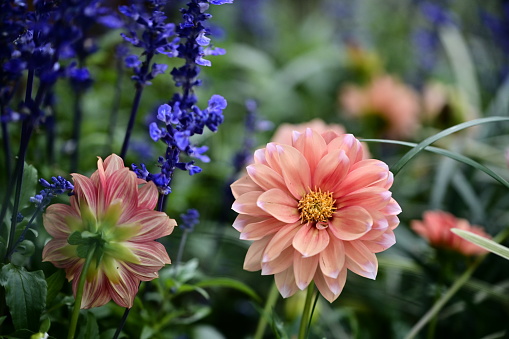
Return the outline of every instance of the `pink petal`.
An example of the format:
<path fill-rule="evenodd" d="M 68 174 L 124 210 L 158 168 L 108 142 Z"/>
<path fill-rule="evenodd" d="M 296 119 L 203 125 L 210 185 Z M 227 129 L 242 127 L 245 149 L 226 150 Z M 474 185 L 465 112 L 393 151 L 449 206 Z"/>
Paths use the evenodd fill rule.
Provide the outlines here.
<path fill-rule="evenodd" d="M 275 143 L 268 143 L 266 146 L 264 156 L 264 161 L 265 159 L 267 165 L 279 174 L 282 175 L 282 168 L 278 150 L 277 146 L 279 146 Z"/>
<path fill-rule="evenodd" d="M 303 257 L 299 252 L 295 251 L 294 254 L 294 266 L 293 264 L 294 269 L 295 279 L 297 285 L 300 290 L 304 290 L 311 282 L 315 274 L 318 264 L 318 256 L 308 257 Z"/>
<path fill-rule="evenodd" d="M 391 192 L 383 188 L 379 187 L 368 187 L 356 191 L 345 196 L 339 197 L 334 196 L 337 200 L 338 207 L 355 206 L 360 206 L 368 210 L 381 210 L 388 205 L 391 200 Z"/>
<path fill-rule="evenodd" d="M 311 177 L 309 164 L 304 156 L 296 149 L 287 145 L 277 145 L 276 148 L 280 159 L 281 169 L 285 183 L 289 191 L 296 199 L 300 200 L 310 187 L 311 185 Z"/>
<path fill-rule="evenodd" d="M 87 177 L 73 172 L 72 176 L 74 183 L 74 190 L 75 194 L 78 199 L 80 204 L 83 202 L 85 202 L 95 214 L 98 210 L 98 194 L 97 189 L 93 182 Z"/>
<path fill-rule="evenodd" d="M 326 143 L 328 145 L 331 141 L 335 139 L 339 136 L 342 135 L 332 130 L 328 130 L 324 132 L 321 135 Z"/>
<path fill-rule="evenodd" d="M 312 174 L 313 174 L 320 160 L 325 154 L 327 150 L 327 146 L 322 136 L 315 131 L 309 128 L 307 128 L 304 133 L 300 134 L 298 138 L 293 142 L 293 146 L 302 153 L 307 160 Z"/>
<path fill-rule="evenodd" d="M 297 223 L 287 225 L 277 232 L 272 238 L 265 249 L 262 261 L 267 262 L 271 261 L 278 257 L 284 250 L 292 244 L 293 238 L 301 226 L 299 222 L 295 222 Z"/>
<path fill-rule="evenodd" d="M 392 230 L 387 230 L 387 231 L 375 239 L 367 241 L 362 240 L 362 242 L 366 247 L 368 250 L 374 253 L 378 253 L 384 251 L 394 245 L 396 242 L 395 236 Z"/>
<path fill-rule="evenodd" d="M 402 210 L 398 203 L 392 198 L 391 198 L 389 202 L 381 211 L 382 212 L 387 215 L 396 215 L 402 212 Z"/>
<path fill-rule="evenodd" d="M 231 208 L 236 212 L 241 214 L 245 214 L 253 216 L 268 216 L 269 214 L 263 210 L 257 205 L 257 201 L 260 195 L 265 192 L 257 191 L 252 191 L 243 194 L 236 199 Z"/>
<path fill-rule="evenodd" d="M 126 270 L 127 269 L 138 279 L 144 281 L 148 281 L 158 277 L 158 271 L 166 265 L 172 263 L 163 244 L 153 241 L 142 244 L 135 244 L 127 242 L 124 245 L 131 250 L 139 259 L 139 263 L 124 262 Z"/>
<path fill-rule="evenodd" d="M 263 217 L 255 217 L 248 215 L 243 214 L 239 214 L 235 220 L 234 221 L 232 226 L 238 231 L 241 233 L 245 226 L 251 223 L 255 223 L 267 219 Z"/>
<path fill-rule="evenodd" d="M 122 218 L 126 218 L 130 217 L 138 206 L 138 187 L 136 181 L 136 174 L 125 167 L 114 172 L 108 177 L 107 184 L 107 188 L 105 194 L 105 206 L 109 206 L 113 201 L 118 200 L 122 201 Z"/>
<path fill-rule="evenodd" d="M 337 278 L 332 278 L 322 275 L 318 270 L 316 273 L 314 279 L 315 284 L 318 288 L 320 292 L 325 299 L 332 303 L 341 293 L 343 289 L 346 282 L 347 270 L 342 270 Z"/>
<path fill-rule="evenodd" d="M 152 181 L 145 184 L 138 189 L 138 208 L 153 210 L 156 207 L 158 199 L 158 192 L 157 188 Z"/>
<path fill-rule="evenodd" d="M 237 200 L 241 195 L 242 195 L 249 192 L 257 191 L 261 191 L 261 189 L 250 177 L 246 175 L 238 179 L 238 180 L 231 184 L 230 188 L 231 186 L 232 193 Z"/>
<path fill-rule="evenodd" d="M 370 213 L 373 219 L 373 224 L 369 232 L 368 232 L 359 239 L 362 240 L 372 240 L 379 237 L 381 235 L 386 232 L 389 228 L 389 224 L 386 215 L 378 211 L 371 210 Z"/>
<path fill-rule="evenodd" d="M 63 204 L 53 204 L 48 206 L 45 213 L 43 215 L 43 223 L 47 232 L 53 237 L 58 238 L 67 238 L 71 233 L 78 229 L 71 229 L 68 223 L 69 218 L 73 218 L 79 221 L 80 217 L 76 212 L 71 206 Z M 80 223 L 73 224 L 73 226 L 80 226 Z"/>
<path fill-rule="evenodd" d="M 286 190 L 286 185 L 284 181 L 282 176 L 268 166 L 261 164 L 252 164 L 254 165 L 247 166 L 246 169 L 249 175 L 253 181 L 265 191 L 269 190 L 273 188 L 278 188 L 282 190 Z"/>
<path fill-rule="evenodd" d="M 283 298 L 287 298 L 291 296 L 297 292 L 298 288 L 295 282 L 295 278 L 293 268 L 291 265 L 288 269 L 280 273 L 275 274 L 275 279 L 276 285 L 279 291 Z"/>
<path fill-rule="evenodd" d="M 319 262 L 322 273 L 326 276 L 333 278 L 337 278 L 340 273 L 343 269 L 345 261 L 345 252 L 344 247 L 342 241 L 331 241 L 329 244 L 320 254 Z"/>
<path fill-rule="evenodd" d="M 371 252 L 362 242 L 356 241 L 349 242 L 344 242 L 345 251 L 346 255 L 346 265 L 348 269 L 357 274 L 365 277 L 374 280 L 376 277 L 378 266 L 378 262 L 374 253 Z"/>
<path fill-rule="evenodd" d="M 121 282 L 117 284 L 111 283 L 107 284 L 109 293 L 114 302 L 118 305 L 127 308 L 132 308 L 134 299 L 138 291 L 139 284 L 139 280 L 132 276 L 121 264 L 118 270 L 121 280 Z"/>
<path fill-rule="evenodd" d="M 262 275 L 267 275 L 276 274 L 282 272 L 292 265 L 294 260 L 294 254 L 295 250 L 290 246 L 289 246 L 276 258 L 270 262 L 266 262 L 262 263 Z"/>
<path fill-rule="evenodd" d="M 350 206 L 337 210 L 334 214 L 332 219 L 329 223 L 331 232 L 339 239 L 348 241 L 360 238 L 370 230 L 373 224 L 373 220 L 370 214 L 363 208 L 359 206 Z"/>
<path fill-rule="evenodd" d="M 256 271 L 261 270 L 261 265 L 263 254 L 265 250 L 267 245 L 271 239 L 271 237 L 265 237 L 265 238 L 255 241 L 251 244 L 248 250 L 245 258 L 244 263 L 243 269 L 249 271 Z"/>
<path fill-rule="evenodd" d="M 308 257 L 314 256 L 322 251 L 326 248 L 329 243 L 330 238 L 328 232 L 324 229 L 320 230 L 315 227 L 312 223 L 308 223 L 303 225 L 295 235 L 292 243 L 293 247 L 299 252 L 301 256 Z"/>
<path fill-rule="evenodd" d="M 172 233 L 173 229 L 177 225 L 175 220 L 168 217 L 166 213 L 150 210 L 136 210 L 136 212 L 130 219 L 123 221 L 119 220 L 119 224 L 118 228 L 122 228 L 122 224 L 132 225 L 130 224 L 136 224 L 141 226 L 141 228 L 137 234 L 129 239 L 127 240 L 134 242 L 144 242 L 149 241 L 163 237 Z"/>
<path fill-rule="evenodd" d="M 274 234 L 287 224 L 273 218 L 269 218 L 264 220 L 256 222 L 253 222 L 245 226 L 240 236 L 240 239 L 245 240 L 257 240 L 262 238 L 268 235 Z"/>
<path fill-rule="evenodd" d="M 382 186 L 377 183 L 385 183 L 389 175 L 388 166 L 384 163 L 380 161 L 372 159 L 363 160 L 355 164 L 352 167 L 348 175 L 338 187 L 334 191 L 339 191 L 342 195 L 350 193 L 365 187 L 374 186 Z"/>
<path fill-rule="evenodd" d="M 353 135 L 349 134 L 343 134 L 328 143 L 328 148 L 329 152 L 333 152 L 337 150 L 344 150 L 352 165 L 358 161 L 362 160 L 363 156 L 363 149 L 361 144 Z"/>
<path fill-rule="evenodd" d="M 87 279 L 84 286 L 84 289 L 82 298 L 81 309 L 86 309 L 103 306 L 111 300 L 108 288 L 108 281 L 104 274 L 100 272 L 95 279 L 89 280 Z M 74 295 L 75 297 L 81 272 L 78 272 L 73 280 L 72 286 Z"/>
<path fill-rule="evenodd" d="M 335 187 L 337 187 L 347 175 L 350 167 L 350 162 L 344 151 L 340 150 L 333 151 L 324 156 L 319 162 L 316 169 L 313 180 L 313 187 L 319 187 L 325 192 L 334 192 Z"/>
<path fill-rule="evenodd" d="M 257 202 L 258 207 L 271 215 L 275 218 L 283 222 L 287 223 L 291 223 L 295 222 L 300 219 L 300 213 L 298 210 L 298 202 L 292 196 L 288 195 L 285 191 L 275 188 L 273 188 L 263 193 L 258 197 Z"/>
<path fill-rule="evenodd" d="M 106 177 L 108 178 L 114 173 L 121 169 L 126 168 L 122 159 L 122 158 L 115 154 L 112 154 L 106 158 L 104 162 L 104 166 Z"/>
<path fill-rule="evenodd" d="M 105 190 L 107 185 L 106 180 L 106 175 L 105 175 L 103 162 L 101 157 L 98 157 L 97 165 L 98 169 L 91 175 L 90 179 L 94 182 L 95 186 L 101 189 L 101 190 Z"/>

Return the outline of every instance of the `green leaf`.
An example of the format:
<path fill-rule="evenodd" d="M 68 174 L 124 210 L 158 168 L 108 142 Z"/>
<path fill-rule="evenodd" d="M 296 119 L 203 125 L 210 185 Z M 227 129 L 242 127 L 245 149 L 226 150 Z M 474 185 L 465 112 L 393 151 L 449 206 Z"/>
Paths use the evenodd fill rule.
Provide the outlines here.
<path fill-rule="evenodd" d="M 88 311 L 86 313 L 86 319 L 85 323 L 80 326 L 80 330 L 79 334 L 77 338 L 79 339 L 98 338 L 99 336 L 99 330 L 98 326 L 97 321 L 94 314 L 92 312 Z"/>
<path fill-rule="evenodd" d="M 67 242 L 71 245 L 79 245 L 83 243 L 86 243 L 86 241 L 82 238 L 81 233 L 80 231 L 75 231 L 68 237 Z"/>
<path fill-rule="evenodd" d="M 186 284 L 182 284 L 178 289 L 176 293 L 177 295 L 183 293 L 195 291 L 199 293 L 206 299 L 210 299 L 210 295 L 204 289 L 200 287 Z"/>
<path fill-rule="evenodd" d="M 61 290 L 65 280 L 65 274 L 64 270 L 60 269 L 54 273 L 46 279 L 47 285 L 48 286 L 46 300 L 46 305 L 50 305 Z"/>
<path fill-rule="evenodd" d="M 430 152 L 441 155 L 446 156 L 455 160 L 471 166 L 477 169 L 482 171 L 508 188 L 509 188 L 509 182 L 499 175 L 490 169 L 483 165 L 463 155 L 439 148 L 430 146 L 426 146 L 422 149 Z M 405 146 L 414 147 L 410 152 L 416 149 L 418 144 L 407 142 L 393 140 L 375 139 L 359 139 L 360 141 L 365 142 L 375 142 L 393 144 L 401 145 Z M 390 171 L 393 171 L 392 167 Z M 393 172 L 394 175 L 397 174 Z M 400 160 L 398 163 L 402 161 Z M 509 120 L 509 118 L 506 119 Z"/>
<path fill-rule="evenodd" d="M 195 286 L 202 287 L 211 287 L 215 286 L 232 288 L 244 293 L 251 297 L 254 300 L 259 303 L 261 303 L 261 298 L 257 295 L 255 291 L 245 284 L 237 280 L 229 278 L 219 277 L 221 278 L 214 278 L 200 281 L 199 283 L 195 284 Z"/>
<path fill-rule="evenodd" d="M 459 124 L 446 129 L 432 136 L 427 138 L 418 144 L 411 150 L 406 153 L 395 165 L 391 167 L 391 170 L 395 176 L 409 161 L 423 150 L 428 146 L 440 139 L 454 133 L 467 128 L 483 124 L 492 122 L 496 122 L 509 121 L 509 117 L 489 117 L 485 118 L 476 119 Z"/>
<path fill-rule="evenodd" d="M 26 207 L 30 204 L 30 197 L 35 196 L 36 192 L 36 188 L 38 181 L 38 174 L 37 169 L 33 166 L 25 163 L 24 168 L 22 185 L 20 197 L 19 210 L 21 210 Z"/>
<path fill-rule="evenodd" d="M 1 275 L 3 276 L 2 281 L 6 280 L 5 291 L 6 303 L 9 309 L 14 325 L 17 330 L 26 329 L 37 332 L 39 328 L 39 322 L 41 314 L 44 309 L 46 304 L 47 284 L 44 279 L 44 275 L 42 271 L 27 272 L 23 267 L 17 267 L 11 264 L 2 267 Z"/>
<path fill-rule="evenodd" d="M 461 237 L 468 241 L 473 243 L 485 249 L 506 259 L 509 260 L 509 248 L 499 244 L 492 240 L 480 236 L 469 231 L 464 230 L 455 228 L 454 227 L 451 231 Z"/>

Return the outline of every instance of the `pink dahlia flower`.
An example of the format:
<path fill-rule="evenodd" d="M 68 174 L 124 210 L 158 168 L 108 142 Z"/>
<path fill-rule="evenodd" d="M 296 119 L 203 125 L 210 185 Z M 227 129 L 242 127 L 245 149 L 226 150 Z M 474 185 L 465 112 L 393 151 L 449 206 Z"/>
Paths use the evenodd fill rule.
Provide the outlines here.
<path fill-rule="evenodd" d="M 423 216 L 423 221 L 413 220 L 411 226 L 413 230 L 428 241 L 433 247 L 449 249 L 460 253 L 464 255 L 477 255 L 489 252 L 474 244 L 451 232 L 451 228 L 457 228 L 469 231 L 478 235 L 489 239 L 491 236 L 485 232 L 483 228 L 478 226 L 472 226 L 467 220 L 457 218 L 453 215 L 447 212 L 441 211 L 426 211 Z"/>
<path fill-rule="evenodd" d="M 44 227 L 53 238 L 43 248 L 43 261 L 50 261 L 57 267 L 65 269 L 67 279 L 71 281 L 75 296 L 85 259 L 78 255 L 80 245 L 71 245 L 69 239 L 71 234 L 79 239 L 94 238 L 101 244 L 98 250 L 102 255 L 94 257 L 87 273 L 81 308 L 89 308 L 102 306 L 112 299 L 120 306 L 131 308 L 141 280 L 148 281 L 158 277 L 158 271 L 166 264 L 170 264 L 170 259 L 163 245 L 153 240 L 170 234 L 176 224 L 175 220 L 171 219 L 164 213 L 153 210 L 157 203 L 158 191 L 154 184 L 137 178 L 135 174 L 126 167 L 119 156 L 112 154 L 103 161 L 99 157 L 97 170 L 89 178 L 80 174 L 72 174 L 76 194 L 70 198 L 71 205 L 59 204 L 50 205 L 43 216 Z"/>
<path fill-rule="evenodd" d="M 385 163 L 372 159 L 363 159 L 363 150 L 359 141 L 351 134 L 337 134 L 331 131 L 320 134 L 310 128 L 303 133 L 294 132 L 292 145 L 269 143 L 266 148 L 255 151 L 254 164 L 247 167 L 247 174 L 231 185 L 235 200 L 232 207 L 239 214 L 233 225 L 241 233 L 240 238 L 253 241 L 245 258 L 244 269 L 251 271 L 262 270 L 263 275 L 274 274 L 277 287 L 283 297 L 289 297 L 299 290 L 303 290 L 313 281 L 323 296 L 331 302 L 340 295 L 346 280 L 347 269 L 362 276 L 372 279 L 376 277 L 378 264 L 375 254 L 392 246 L 396 242 L 393 230 L 399 223 L 397 215 L 402 211 L 389 190 L 394 178 Z"/>
<path fill-rule="evenodd" d="M 321 119 L 316 118 L 311 121 L 299 124 L 291 124 L 285 123 L 280 125 L 275 132 L 271 140 L 273 142 L 292 145 L 292 135 L 294 130 L 300 133 L 304 132 L 308 128 L 310 128 L 321 134 L 329 130 L 331 130 L 337 134 L 345 134 L 346 132 L 343 126 L 336 124 L 327 124 Z"/>

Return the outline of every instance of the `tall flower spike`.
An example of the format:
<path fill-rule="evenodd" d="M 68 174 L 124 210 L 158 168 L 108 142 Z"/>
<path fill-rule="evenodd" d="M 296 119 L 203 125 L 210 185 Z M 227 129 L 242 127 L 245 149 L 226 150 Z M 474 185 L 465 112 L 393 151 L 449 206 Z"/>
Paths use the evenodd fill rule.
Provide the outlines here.
<path fill-rule="evenodd" d="M 157 203 L 158 193 L 154 184 L 137 178 L 135 174 L 125 167 L 122 159 L 113 153 L 103 161 L 100 157 L 97 170 L 89 178 L 80 174 L 73 174 L 75 195 L 71 197 L 71 205 L 55 204 L 48 207 L 43 217 L 44 226 L 53 239 L 48 242 L 43 250 L 43 261 L 50 261 L 57 267 L 65 269 L 67 279 L 72 282 L 73 292 L 76 293 L 86 256 L 88 241 L 92 238 L 97 253 L 87 273 L 81 309 L 102 306 L 112 299 L 120 306 L 130 308 L 137 292 L 140 281 L 149 281 L 158 277 L 158 271 L 171 261 L 163 245 L 155 240 L 170 234 L 176 224 L 175 220 L 171 219 L 164 213 L 153 210 Z"/>
<path fill-rule="evenodd" d="M 231 185 L 233 194 L 236 199 L 232 207 L 239 214 L 232 226 L 240 232 L 240 239 L 253 241 L 245 258 L 244 269 L 251 271 L 261 270 L 263 275 L 274 274 L 277 287 L 283 297 L 289 297 L 299 290 L 304 290 L 313 281 L 323 296 L 332 303 L 339 295 L 346 281 L 347 270 L 371 279 L 375 279 L 378 266 L 375 254 L 385 250 L 395 243 L 394 229 L 399 223 L 398 214 L 402 211 L 389 190 L 393 181 L 393 176 L 384 162 L 372 159 L 363 159 L 363 149 L 361 143 L 351 134 L 338 134 L 329 130 L 321 134 L 309 128 L 302 133 L 295 132 L 291 145 L 272 143 L 254 153 L 254 164 L 247 166 L 247 174 Z"/>

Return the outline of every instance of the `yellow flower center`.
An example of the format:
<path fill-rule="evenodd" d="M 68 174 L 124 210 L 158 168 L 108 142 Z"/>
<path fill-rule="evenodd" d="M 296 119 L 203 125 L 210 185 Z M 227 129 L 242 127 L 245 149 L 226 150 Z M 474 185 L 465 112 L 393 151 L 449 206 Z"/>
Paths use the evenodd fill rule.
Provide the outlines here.
<path fill-rule="evenodd" d="M 336 209 L 334 200 L 331 192 L 322 192 L 320 189 L 311 191 L 302 197 L 298 204 L 298 210 L 300 211 L 301 219 L 302 223 L 312 222 L 321 223 L 326 223 L 332 216 Z"/>

